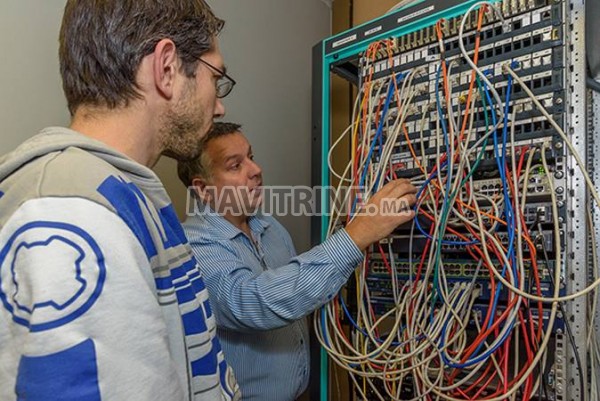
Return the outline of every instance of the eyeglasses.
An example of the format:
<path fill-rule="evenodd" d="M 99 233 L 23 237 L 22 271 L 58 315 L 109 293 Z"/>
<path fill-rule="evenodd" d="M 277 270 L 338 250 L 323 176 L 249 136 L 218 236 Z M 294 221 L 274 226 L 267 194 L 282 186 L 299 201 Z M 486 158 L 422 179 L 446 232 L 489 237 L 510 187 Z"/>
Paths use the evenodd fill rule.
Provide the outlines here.
<path fill-rule="evenodd" d="M 200 58 L 198 60 L 218 74 L 218 78 L 216 86 L 217 92 L 216 94 L 217 98 L 223 98 L 230 94 L 233 88 L 236 83 L 237 82 L 223 71 L 217 68 L 211 64 Z"/>

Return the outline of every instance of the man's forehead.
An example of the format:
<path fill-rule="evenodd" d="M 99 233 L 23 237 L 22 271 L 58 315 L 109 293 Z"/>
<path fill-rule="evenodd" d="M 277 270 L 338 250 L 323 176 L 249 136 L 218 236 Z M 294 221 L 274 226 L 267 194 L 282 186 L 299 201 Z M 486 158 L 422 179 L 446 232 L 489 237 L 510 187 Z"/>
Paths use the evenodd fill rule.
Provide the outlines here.
<path fill-rule="evenodd" d="M 250 144 L 242 133 L 237 132 L 232 134 L 219 137 L 209 142 L 208 150 L 212 155 L 214 160 L 226 160 L 234 156 L 245 155 L 250 148 Z"/>

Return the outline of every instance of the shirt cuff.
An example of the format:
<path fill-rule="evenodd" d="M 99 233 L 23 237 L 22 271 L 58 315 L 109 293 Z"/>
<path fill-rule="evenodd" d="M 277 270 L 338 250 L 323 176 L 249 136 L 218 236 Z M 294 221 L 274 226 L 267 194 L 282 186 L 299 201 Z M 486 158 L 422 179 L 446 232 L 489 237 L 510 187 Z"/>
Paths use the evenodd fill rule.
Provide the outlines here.
<path fill-rule="evenodd" d="M 322 247 L 333 263 L 345 276 L 349 276 L 355 269 L 358 264 L 362 262 L 364 256 L 357 246 L 348 234 L 345 229 L 341 229 L 325 241 L 322 243 Z"/>

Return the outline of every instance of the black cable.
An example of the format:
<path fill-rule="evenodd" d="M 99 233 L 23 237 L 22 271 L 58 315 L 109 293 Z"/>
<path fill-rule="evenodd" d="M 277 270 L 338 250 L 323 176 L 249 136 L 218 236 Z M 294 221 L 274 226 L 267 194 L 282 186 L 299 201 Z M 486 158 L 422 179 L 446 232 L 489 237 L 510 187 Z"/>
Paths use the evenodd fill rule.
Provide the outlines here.
<path fill-rule="evenodd" d="M 588 88 L 596 92 L 600 92 L 600 83 L 590 76 L 588 76 L 586 80 L 586 84 Z"/>
<path fill-rule="evenodd" d="M 547 384 L 545 373 L 543 369 L 542 364 L 538 364 L 539 377 L 541 378 L 541 383 L 538 387 L 538 401 L 542 401 L 542 390 L 546 395 L 546 400 L 548 399 Z M 530 304 L 529 300 L 525 300 L 522 304 L 525 310 L 526 315 L 528 320 L 531 321 L 533 320 L 531 312 Z M 533 284 L 533 274 L 529 274 L 528 277 L 527 289 L 530 290 Z M 539 348 L 539 343 L 535 335 L 531 339 L 537 350 Z M 537 214 L 535 220 L 530 227 L 528 231 L 532 232 L 534 227 L 538 220 L 538 216 Z"/>
<path fill-rule="evenodd" d="M 539 375 L 541 379 L 541 384 L 538 388 L 538 401 L 542 401 L 542 390 L 545 397 L 545 400 L 549 400 L 548 382 L 544 371 L 541 364 L 538 364 Z M 540 217 L 539 213 L 536 213 L 535 220 L 530 224 L 528 228 L 528 232 L 533 232 L 535 228 L 540 222 Z M 528 319 L 532 319 L 531 312 L 528 299 L 523 304 L 528 317 Z M 528 274 L 528 289 L 531 289 L 533 284 L 533 274 Z M 531 338 L 538 350 L 539 348 L 539 344 L 535 335 Z"/>
<path fill-rule="evenodd" d="M 570 344 L 572 346 L 579 375 L 579 379 L 582 399 L 585 399 L 585 386 L 582 363 L 579 354 L 575 341 L 569 319 L 567 315 L 562 302 L 557 302 L 559 309 L 562 314 Z M 553 287 L 556 288 L 556 284 L 554 280 L 554 274 L 551 270 L 550 263 L 541 226 L 541 223 L 538 222 L 538 228 L 541 238 L 541 243 L 544 257 L 548 271 L 550 280 Z M 543 315 L 540 320 L 543 322 Z"/>

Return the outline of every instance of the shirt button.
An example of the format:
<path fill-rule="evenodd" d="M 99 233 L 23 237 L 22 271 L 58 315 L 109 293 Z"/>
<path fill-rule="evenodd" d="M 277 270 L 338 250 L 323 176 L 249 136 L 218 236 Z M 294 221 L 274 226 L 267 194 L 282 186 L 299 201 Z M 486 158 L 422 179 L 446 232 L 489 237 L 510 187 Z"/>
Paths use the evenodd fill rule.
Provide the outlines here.
<path fill-rule="evenodd" d="M 302 338 L 300 341 L 301 346 L 303 343 L 304 345 L 304 342 Z"/>

